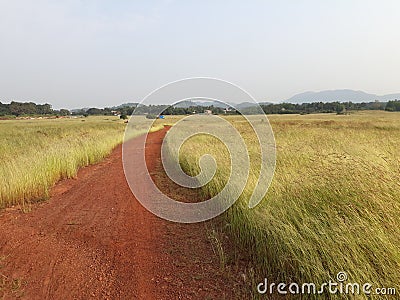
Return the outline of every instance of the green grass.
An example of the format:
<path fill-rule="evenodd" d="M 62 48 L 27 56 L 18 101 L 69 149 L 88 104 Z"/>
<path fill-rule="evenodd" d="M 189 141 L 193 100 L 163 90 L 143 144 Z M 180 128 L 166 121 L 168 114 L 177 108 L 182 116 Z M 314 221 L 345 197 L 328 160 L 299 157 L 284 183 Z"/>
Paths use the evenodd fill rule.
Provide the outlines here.
<path fill-rule="evenodd" d="M 336 274 L 341 271 L 347 272 L 350 282 L 371 283 L 376 287 L 394 287 L 400 290 L 400 114 L 374 111 L 341 116 L 331 114 L 311 115 L 271 116 L 270 120 L 275 133 L 277 148 L 277 163 L 275 175 L 270 189 L 262 203 L 254 209 L 248 209 L 247 205 L 257 174 L 259 160 L 255 137 L 247 124 L 238 117 L 227 117 L 246 140 L 250 154 L 252 169 L 245 191 L 235 205 L 224 214 L 225 229 L 237 247 L 243 250 L 252 267 L 257 270 L 256 281 L 267 277 L 270 282 L 302 283 L 309 282 L 321 283 L 336 279 Z M 204 153 L 213 153 L 220 168 L 211 182 L 203 187 L 203 193 L 207 196 L 218 194 L 229 176 L 229 162 L 226 151 L 221 143 L 210 140 L 205 146 L 206 136 L 197 136 L 188 140 L 181 149 L 180 156 L 182 168 L 192 176 L 199 172 L 197 161 Z"/>
<path fill-rule="evenodd" d="M 125 126 L 124 122 L 113 116 L 93 116 L 85 118 L 29 120 L 0 120 L 0 176 L 1 180 L 0 191 L 0 208 L 18 204 L 29 211 L 29 203 L 35 201 L 46 199 L 49 195 L 50 188 L 60 179 L 74 177 L 80 167 L 95 163 L 101 160 L 110 153 L 113 148 L 122 142 Z M 144 133 L 143 129 L 139 126 L 132 136 Z M 144 116 L 142 122 L 146 122 Z"/>

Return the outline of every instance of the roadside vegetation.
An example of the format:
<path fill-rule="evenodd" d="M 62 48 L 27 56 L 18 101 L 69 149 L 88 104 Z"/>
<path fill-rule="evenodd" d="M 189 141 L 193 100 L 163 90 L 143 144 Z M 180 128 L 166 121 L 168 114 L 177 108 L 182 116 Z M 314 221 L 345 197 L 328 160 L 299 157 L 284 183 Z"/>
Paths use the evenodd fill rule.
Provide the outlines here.
<path fill-rule="evenodd" d="M 301 283 L 311 282 L 321 284 L 330 280 L 337 282 L 336 273 L 347 272 L 349 282 L 372 283 L 374 287 L 394 287 L 400 291 L 400 134 L 400 117 L 397 113 L 379 112 L 361 112 L 349 115 L 322 114 L 306 115 L 276 115 L 270 117 L 276 140 L 277 150 L 277 166 L 272 184 L 265 198 L 260 205 L 253 209 L 246 207 L 257 178 L 259 148 L 254 134 L 248 124 L 235 115 L 226 117 L 241 133 L 245 140 L 250 154 L 252 170 L 245 190 L 236 204 L 223 215 L 223 231 L 246 258 L 249 263 L 249 274 L 255 274 L 252 280 L 257 283 L 268 277 L 268 282 Z M 195 175 L 199 172 L 198 159 L 206 153 L 213 153 L 220 168 L 213 179 L 202 190 L 204 197 L 211 197 L 220 191 L 229 176 L 230 163 L 223 145 L 219 142 L 210 141 L 206 143 L 207 137 L 199 135 L 188 140 L 181 148 L 180 157 L 182 167 L 188 174 Z M 325 293 L 326 299 L 331 295 Z"/>
<path fill-rule="evenodd" d="M 24 204 L 28 202 L 44 199 L 49 196 L 49 189 L 54 183 L 63 178 L 70 178 L 75 176 L 78 168 L 97 162 L 106 156 L 122 139 L 124 124 L 116 118 L 92 117 L 83 119 L 24 120 L 6 121 L 0 121 L 0 155 L 1 159 L 0 170 L 0 177 L 2 181 L 0 188 L 0 206 L 4 207 L 16 204 Z"/>
<path fill-rule="evenodd" d="M 0 208 L 18 204 L 22 206 L 30 202 L 46 199 L 49 195 L 50 188 L 60 179 L 74 177 L 80 167 L 95 163 L 101 160 L 110 153 L 112 149 L 122 142 L 125 128 L 124 121 L 115 116 L 91 116 L 84 118 L 50 119 L 34 120 L 0 120 L 0 176 L 1 180 L 0 191 Z M 144 133 L 144 129 L 138 128 L 132 137 Z M 154 130 L 162 128 L 158 125 Z"/>

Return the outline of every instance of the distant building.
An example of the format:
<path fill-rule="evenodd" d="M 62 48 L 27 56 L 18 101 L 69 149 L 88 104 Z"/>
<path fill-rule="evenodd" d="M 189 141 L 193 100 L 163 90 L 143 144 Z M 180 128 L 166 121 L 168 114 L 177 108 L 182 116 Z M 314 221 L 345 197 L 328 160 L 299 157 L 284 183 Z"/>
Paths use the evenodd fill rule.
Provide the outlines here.
<path fill-rule="evenodd" d="M 212 113 L 212 111 L 210 110 L 204 110 L 204 114 L 209 115 L 213 114 Z"/>

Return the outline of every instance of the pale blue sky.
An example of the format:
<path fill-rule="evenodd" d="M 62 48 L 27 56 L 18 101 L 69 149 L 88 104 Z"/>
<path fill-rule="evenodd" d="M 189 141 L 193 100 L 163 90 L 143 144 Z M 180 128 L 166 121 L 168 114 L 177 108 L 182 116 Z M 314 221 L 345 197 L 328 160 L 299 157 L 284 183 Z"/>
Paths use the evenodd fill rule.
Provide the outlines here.
<path fill-rule="evenodd" d="M 188 77 L 199 76 L 215 77 L 233 82 L 243 87 L 259 101 L 280 101 L 303 91 L 346 88 L 381 94 L 400 92 L 399 76 L 400 64 L 400 1 L 328 1 L 157 1 L 60 1 L 40 0 L 34 1 L 0 0 L 0 101 L 7 102 L 11 100 L 49 102 L 56 107 L 101 107 L 139 100 L 154 89 L 168 82 Z"/>

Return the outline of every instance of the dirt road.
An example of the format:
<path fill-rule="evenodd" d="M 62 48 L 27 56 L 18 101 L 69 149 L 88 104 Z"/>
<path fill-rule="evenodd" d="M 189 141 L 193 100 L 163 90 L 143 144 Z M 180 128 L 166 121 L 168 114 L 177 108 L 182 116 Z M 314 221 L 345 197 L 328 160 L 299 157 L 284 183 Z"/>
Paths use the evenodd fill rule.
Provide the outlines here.
<path fill-rule="evenodd" d="M 240 284 L 220 270 L 218 257 L 214 254 L 211 243 L 207 236 L 204 224 L 176 224 L 158 218 L 145 210 L 133 196 L 125 180 L 121 159 L 121 146 L 118 146 L 104 162 L 81 169 L 76 178 L 61 181 L 52 190 L 50 200 L 33 206 L 31 211 L 25 213 L 18 209 L 9 209 L 0 213 L 0 298 L 9 299 L 206 299 L 230 299 L 237 294 Z M 160 148 L 166 129 L 148 135 L 146 157 L 150 171 L 157 175 L 160 164 Z M 181 197 L 191 192 L 174 189 Z"/>

